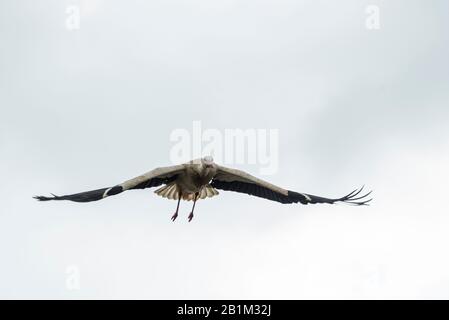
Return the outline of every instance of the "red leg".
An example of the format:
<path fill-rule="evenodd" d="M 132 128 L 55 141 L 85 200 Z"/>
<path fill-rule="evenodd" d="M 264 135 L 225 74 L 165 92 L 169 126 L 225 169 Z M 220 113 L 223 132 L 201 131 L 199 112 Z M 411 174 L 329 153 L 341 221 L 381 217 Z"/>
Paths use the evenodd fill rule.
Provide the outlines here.
<path fill-rule="evenodd" d="M 172 217 L 171 218 L 172 221 L 174 222 L 178 216 L 179 207 L 181 199 L 181 194 L 180 192 L 179 197 L 177 205 L 176 211 Z"/>
<path fill-rule="evenodd" d="M 188 217 L 188 221 L 190 222 L 193 218 L 194 214 L 193 215 L 195 207 L 195 206 L 199 193 L 195 193 L 194 201 L 191 213 L 190 214 Z"/>

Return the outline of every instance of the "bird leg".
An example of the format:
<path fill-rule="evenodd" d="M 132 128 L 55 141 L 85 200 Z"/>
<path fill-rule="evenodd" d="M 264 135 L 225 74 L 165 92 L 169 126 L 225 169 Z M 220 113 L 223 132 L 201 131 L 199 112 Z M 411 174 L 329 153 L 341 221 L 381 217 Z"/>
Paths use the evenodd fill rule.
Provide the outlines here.
<path fill-rule="evenodd" d="M 172 221 L 174 222 L 178 216 L 178 212 L 181 199 L 181 193 L 179 193 L 179 196 L 176 210 L 174 214 L 171 218 Z"/>
<path fill-rule="evenodd" d="M 193 206 L 192 209 L 192 210 L 188 217 L 188 221 L 190 222 L 193 218 L 194 214 L 193 215 L 195 206 L 199 193 L 197 193 L 199 192 L 195 193 Z"/>

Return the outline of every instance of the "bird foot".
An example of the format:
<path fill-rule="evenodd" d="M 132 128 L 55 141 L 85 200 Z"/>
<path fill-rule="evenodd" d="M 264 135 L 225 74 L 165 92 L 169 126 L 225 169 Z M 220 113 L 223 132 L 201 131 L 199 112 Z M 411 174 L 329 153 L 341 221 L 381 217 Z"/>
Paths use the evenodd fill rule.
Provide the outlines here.
<path fill-rule="evenodd" d="M 188 217 L 188 223 L 189 221 L 190 223 L 193 218 L 194 217 L 193 212 L 191 212 Z"/>
<path fill-rule="evenodd" d="M 171 218 L 172 221 L 174 222 L 178 216 L 178 215 L 177 211 Z"/>

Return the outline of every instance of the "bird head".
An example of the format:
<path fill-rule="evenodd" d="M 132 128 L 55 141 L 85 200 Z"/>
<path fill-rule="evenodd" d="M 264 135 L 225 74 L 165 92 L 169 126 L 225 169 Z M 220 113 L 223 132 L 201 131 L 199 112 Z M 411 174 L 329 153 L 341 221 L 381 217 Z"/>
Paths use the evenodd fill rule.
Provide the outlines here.
<path fill-rule="evenodd" d="M 212 157 L 210 156 L 206 156 L 202 158 L 202 163 L 205 168 L 213 168 L 214 166 L 214 162 Z"/>

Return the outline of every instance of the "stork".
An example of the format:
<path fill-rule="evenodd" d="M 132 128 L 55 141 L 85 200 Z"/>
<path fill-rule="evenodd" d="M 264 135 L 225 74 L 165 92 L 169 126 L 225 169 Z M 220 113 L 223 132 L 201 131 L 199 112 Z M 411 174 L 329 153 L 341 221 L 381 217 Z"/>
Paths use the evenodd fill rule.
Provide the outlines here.
<path fill-rule="evenodd" d="M 195 206 L 197 200 L 218 195 L 217 189 L 221 190 L 239 192 L 285 204 L 297 203 L 306 204 L 328 203 L 326 204 L 343 203 L 360 206 L 366 205 L 373 199 L 366 199 L 371 192 L 361 195 L 363 187 L 339 198 L 327 198 L 285 189 L 255 177 L 243 171 L 226 167 L 216 164 L 210 156 L 202 158 L 178 165 L 156 168 L 144 174 L 111 187 L 73 194 L 61 196 L 52 195 L 51 197 L 41 196 L 33 197 L 39 201 L 60 200 L 67 200 L 77 202 L 88 202 L 100 200 L 130 190 L 141 189 L 162 186 L 154 192 L 160 196 L 169 199 L 177 200 L 176 210 L 170 220 L 175 221 L 177 217 L 181 200 L 193 201 L 192 209 L 188 217 L 189 222 L 193 219 Z"/>

